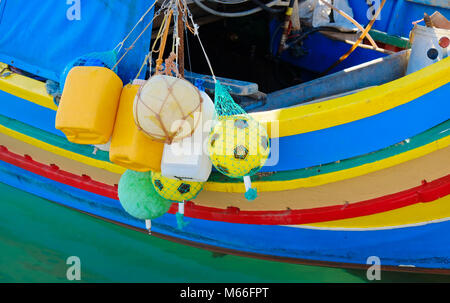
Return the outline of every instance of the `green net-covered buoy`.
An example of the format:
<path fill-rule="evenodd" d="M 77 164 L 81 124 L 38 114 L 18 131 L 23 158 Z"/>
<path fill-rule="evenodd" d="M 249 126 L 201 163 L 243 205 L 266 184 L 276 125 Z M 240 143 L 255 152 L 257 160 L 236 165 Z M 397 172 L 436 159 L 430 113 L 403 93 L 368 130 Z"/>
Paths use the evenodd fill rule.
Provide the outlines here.
<path fill-rule="evenodd" d="M 120 202 L 125 211 L 134 217 L 141 219 L 152 220 L 165 214 L 169 209 L 172 203 L 172 202 L 165 199 L 156 192 L 152 183 L 151 172 L 138 172 L 131 170 L 127 170 L 121 177 L 118 186 L 118 194 Z"/>

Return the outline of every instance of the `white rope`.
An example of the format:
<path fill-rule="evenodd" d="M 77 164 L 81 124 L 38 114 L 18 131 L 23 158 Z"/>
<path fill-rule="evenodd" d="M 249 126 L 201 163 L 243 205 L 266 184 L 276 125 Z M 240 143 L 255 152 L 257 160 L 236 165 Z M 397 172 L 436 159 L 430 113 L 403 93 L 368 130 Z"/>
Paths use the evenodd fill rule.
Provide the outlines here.
<path fill-rule="evenodd" d="M 134 79 L 134 80 L 138 79 L 144 67 L 147 63 L 147 59 L 148 61 L 150 57 L 151 58 L 152 51 L 150 51 L 144 58 L 143 62 L 137 74 Z M 149 63 L 150 67 L 150 71 L 151 69 L 151 59 L 150 59 Z"/>
<path fill-rule="evenodd" d="M 132 29 L 122 41 L 118 43 L 118 45 L 112 50 L 116 50 L 119 46 L 119 49 L 117 50 L 118 54 L 121 50 L 123 46 L 126 41 L 134 31 L 141 22 L 143 22 L 143 21 L 145 17 L 152 9 L 155 5 L 157 1 L 155 0 L 154 2 L 148 9 L 141 17 L 137 23 L 136 23 Z"/>
<path fill-rule="evenodd" d="M 213 69 L 208 56 L 205 50 L 198 32 L 199 27 L 193 20 L 193 18 L 189 11 L 189 16 L 194 27 L 194 36 L 196 36 L 197 37 L 201 47 L 206 60 L 208 65 L 213 79 L 215 83 L 217 82 Z"/>
<path fill-rule="evenodd" d="M 178 21 L 180 17 L 180 12 L 178 9 L 178 1 L 176 0 L 173 4 L 174 17 L 173 36 L 173 45 L 175 49 L 176 58 L 175 59 L 176 64 L 178 65 L 179 62 L 178 61 L 179 47 L 180 41 L 178 29 Z"/>
<path fill-rule="evenodd" d="M 163 5 L 154 15 L 152 19 L 144 28 L 138 36 L 132 43 L 129 48 L 126 49 L 126 51 L 119 59 L 113 67 L 112 69 L 113 71 L 126 56 L 130 50 L 134 48 L 134 47 L 137 42 L 150 26 L 151 25 L 152 25 L 154 20 L 158 17 L 161 11 L 164 7 L 164 3 Z"/>

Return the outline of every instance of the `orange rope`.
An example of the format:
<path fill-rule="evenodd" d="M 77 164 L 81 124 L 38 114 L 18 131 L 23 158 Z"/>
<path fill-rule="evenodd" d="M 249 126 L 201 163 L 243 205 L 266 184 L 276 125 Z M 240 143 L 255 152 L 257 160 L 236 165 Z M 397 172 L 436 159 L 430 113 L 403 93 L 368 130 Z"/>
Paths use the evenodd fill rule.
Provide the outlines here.
<path fill-rule="evenodd" d="M 164 51 L 167 39 L 172 16 L 173 12 L 174 11 L 170 10 L 169 14 L 165 27 L 163 36 L 161 40 L 161 47 L 160 47 L 158 59 L 156 61 L 156 72 L 158 72 L 160 70 L 163 59 Z"/>
<path fill-rule="evenodd" d="M 358 46 L 363 40 L 366 36 L 372 27 L 374 23 L 378 17 L 386 1 L 387 0 L 382 0 L 382 2 L 376 12 L 372 19 L 366 28 L 357 41 L 353 45 L 347 53 L 340 57 L 340 59 L 338 60 L 323 73 L 323 74 L 327 74 L 329 72 L 337 66 L 349 56 Z"/>
<path fill-rule="evenodd" d="M 343 11 L 339 9 L 333 5 L 329 3 L 324 0 L 320 0 L 321 2 L 330 8 L 338 13 L 353 24 L 354 25 L 362 32 L 364 32 L 364 28 L 354 19 Z M 376 43 L 370 35 L 371 34 L 367 33 L 367 38 L 371 44 L 374 48 L 378 48 L 377 44 Z"/>

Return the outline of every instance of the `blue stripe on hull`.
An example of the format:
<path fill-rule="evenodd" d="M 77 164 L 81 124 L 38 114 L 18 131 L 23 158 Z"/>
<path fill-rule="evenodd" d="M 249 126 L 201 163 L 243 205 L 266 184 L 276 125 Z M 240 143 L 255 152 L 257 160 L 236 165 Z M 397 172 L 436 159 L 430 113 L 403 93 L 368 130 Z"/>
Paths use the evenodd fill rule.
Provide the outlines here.
<path fill-rule="evenodd" d="M 429 129 L 450 118 L 450 106 L 448 99 L 450 92 L 450 83 L 449 83 L 413 101 L 376 115 L 349 123 L 321 130 L 285 137 L 279 138 L 279 162 L 274 166 L 265 166 L 262 171 L 280 171 L 304 168 L 350 158 L 375 151 L 397 143 Z M 0 99 L 2 103 L 1 114 L 58 135 L 65 136 L 54 128 L 55 111 L 51 110 L 0 91 Z M 271 146 L 274 146 L 274 139 Z"/>
<path fill-rule="evenodd" d="M 0 114 L 5 116 L 22 122 L 50 133 L 58 135 L 65 138 L 65 135 L 60 131 L 55 128 L 55 119 L 56 113 L 55 111 L 26 100 L 15 96 L 0 90 L 0 98 L 2 106 L 0 110 Z"/>
<path fill-rule="evenodd" d="M 176 230 L 176 220 L 174 215 L 167 214 L 162 217 L 152 221 L 153 231 L 182 239 L 234 250 L 277 256 L 320 261 L 365 264 L 368 256 L 376 256 L 380 257 L 382 265 L 415 265 L 416 267 L 450 269 L 450 221 L 435 223 L 413 227 L 408 227 L 389 230 L 365 231 L 346 231 L 312 230 L 281 226 L 256 225 L 227 223 L 187 218 L 190 223 L 183 231 Z M 143 222 L 126 215 L 117 201 L 53 181 L 4 162 L 0 161 L 0 181 L 9 185 L 53 201 L 115 221 L 144 229 Z"/>
<path fill-rule="evenodd" d="M 417 99 L 374 116 L 329 128 L 288 137 L 279 138 L 280 160 L 275 168 L 265 167 L 262 171 L 277 171 L 304 168 L 333 162 L 369 153 L 393 145 L 442 123 L 450 118 L 450 105 L 447 100 L 450 93 L 450 83 L 449 83 Z"/>

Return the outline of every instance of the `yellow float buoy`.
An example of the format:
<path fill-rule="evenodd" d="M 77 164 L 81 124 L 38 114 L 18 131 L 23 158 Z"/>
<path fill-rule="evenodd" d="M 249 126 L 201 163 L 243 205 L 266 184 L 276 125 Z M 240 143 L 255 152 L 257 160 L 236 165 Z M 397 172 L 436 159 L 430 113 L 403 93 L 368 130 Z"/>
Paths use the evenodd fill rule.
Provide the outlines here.
<path fill-rule="evenodd" d="M 132 84 L 128 84 L 123 88 L 111 143 L 109 157 L 110 155 L 110 161 L 117 164 L 132 170 L 144 172 L 152 170 L 159 171 L 161 167 L 161 161 L 164 145 L 163 143 L 152 140 L 138 129 L 134 121 L 133 114 L 133 105 L 137 92 L 141 86 L 134 83 L 139 83 L 135 80 Z"/>
<path fill-rule="evenodd" d="M 195 198 L 200 192 L 203 188 L 204 182 L 199 182 L 189 181 L 167 178 L 162 176 L 160 172 L 152 172 L 152 182 L 154 186 L 157 193 L 167 200 L 180 202 L 189 200 Z"/>
<path fill-rule="evenodd" d="M 91 66 L 76 66 L 70 70 L 68 74 L 56 116 L 55 123 L 55 128 L 62 131 L 70 142 L 82 144 L 106 144 L 110 139 L 113 129 L 117 111 L 120 96 L 123 84 L 121 79 L 111 70 L 105 67 Z"/>

